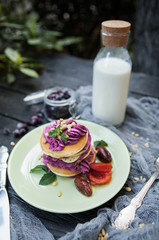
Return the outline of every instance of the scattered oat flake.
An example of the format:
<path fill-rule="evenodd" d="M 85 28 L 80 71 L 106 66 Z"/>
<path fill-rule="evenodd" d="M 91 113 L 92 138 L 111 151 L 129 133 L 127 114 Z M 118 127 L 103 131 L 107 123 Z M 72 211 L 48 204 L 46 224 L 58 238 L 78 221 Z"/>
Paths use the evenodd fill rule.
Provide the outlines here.
<path fill-rule="evenodd" d="M 155 222 L 152 222 L 152 224 L 155 224 Z"/>
<path fill-rule="evenodd" d="M 135 135 L 135 132 L 130 133 L 133 135 Z"/>
<path fill-rule="evenodd" d="M 150 148 L 149 143 L 146 143 L 144 144 L 146 148 L 149 148 L 149 146 Z"/>
<path fill-rule="evenodd" d="M 145 225 L 146 224 L 142 223 L 140 224 L 139 225 L 140 229 L 141 228 L 145 226 Z"/>
<path fill-rule="evenodd" d="M 141 179 L 145 182 L 146 180 L 146 178 Z"/>
<path fill-rule="evenodd" d="M 105 236 L 106 233 L 104 228 L 102 228 L 101 232 L 103 237 L 104 236 Z"/>
<path fill-rule="evenodd" d="M 15 142 L 11 142 L 10 144 L 11 146 L 15 146 Z"/>
<path fill-rule="evenodd" d="M 132 152 L 129 152 L 129 156 L 131 157 L 132 156 Z"/>
<path fill-rule="evenodd" d="M 58 197 L 61 197 L 62 196 L 62 192 L 60 190 L 58 193 Z"/>
<path fill-rule="evenodd" d="M 134 135 L 137 137 L 139 137 L 139 134 L 137 133 Z"/>
<path fill-rule="evenodd" d="M 146 138 L 147 141 L 150 141 L 150 138 Z"/>
<path fill-rule="evenodd" d="M 58 184 L 57 180 L 56 182 L 55 180 L 53 183 L 53 186 L 57 186 Z"/>
<path fill-rule="evenodd" d="M 133 145 L 134 148 L 138 148 L 138 145 L 136 144 Z"/>
<path fill-rule="evenodd" d="M 141 140 L 143 140 L 143 137 L 140 137 Z"/>
<path fill-rule="evenodd" d="M 125 190 L 129 192 L 131 191 L 131 188 L 129 187 L 125 187 Z"/>
<path fill-rule="evenodd" d="M 100 240 L 105 240 L 106 238 L 109 234 L 107 233 L 106 232 L 104 228 L 102 228 L 100 233 L 99 234 L 97 239 Z"/>
<path fill-rule="evenodd" d="M 97 236 L 101 238 L 102 237 L 102 233 L 98 233 L 100 234 Z"/>
<path fill-rule="evenodd" d="M 136 181 L 139 181 L 139 178 L 138 177 L 134 177 L 135 182 Z"/>

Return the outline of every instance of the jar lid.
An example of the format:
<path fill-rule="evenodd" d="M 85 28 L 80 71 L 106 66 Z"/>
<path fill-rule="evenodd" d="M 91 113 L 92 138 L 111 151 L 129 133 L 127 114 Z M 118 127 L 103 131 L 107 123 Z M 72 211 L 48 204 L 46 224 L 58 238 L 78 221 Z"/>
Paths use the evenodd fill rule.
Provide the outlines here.
<path fill-rule="evenodd" d="M 129 22 L 120 20 L 110 20 L 102 22 L 101 27 L 102 25 L 102 41 L 104 46 L 115 47 L 122 47 L 126 45 L 128 39 L 130 27 L 131 25 Z"/>

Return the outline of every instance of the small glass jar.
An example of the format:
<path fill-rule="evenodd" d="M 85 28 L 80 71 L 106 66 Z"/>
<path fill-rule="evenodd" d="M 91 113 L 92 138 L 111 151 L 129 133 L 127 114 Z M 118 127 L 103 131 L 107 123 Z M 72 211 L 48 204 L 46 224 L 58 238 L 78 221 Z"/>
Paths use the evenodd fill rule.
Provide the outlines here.
<path fill-rule="evenodd" d="M 50 89 L 45 92 L 44 101 L 44 112 L 45 116 L 48 121 L 52 121 L 61 118 L 66 119 L 72 117 L 74 118 L 75 117 L 77 112 L 76 107 L 75 91 L 70 88 L 62 87 L 56 87 L 51 89 Z M 62 95 L 65 92 L 67 92 L 67 98 L 61 97 L 61 100 L 60 97 L 59 91 L 60 91 Z M 58 96 L 56 100 L 55 98 L 57 97 L 50 99 L 50 97 L 49 97 L 51 94 L 55 95 L 57 94 Z"/>

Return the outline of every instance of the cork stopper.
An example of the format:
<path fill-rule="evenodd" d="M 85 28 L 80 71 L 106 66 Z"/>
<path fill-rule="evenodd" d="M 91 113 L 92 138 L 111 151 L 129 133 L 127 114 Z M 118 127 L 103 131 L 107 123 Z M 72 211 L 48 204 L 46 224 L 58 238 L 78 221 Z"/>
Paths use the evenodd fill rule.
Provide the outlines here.
<path fill-rule="evenodd" d="M 108 20 L 110 21 L 106 21 L 102 22 L 102 41 L 104 46 L 113 47 L 122 47 L 126 46 L 127 40 L 128 40 L 129 32 L 131 24 L 129 22 L 118 20 Z"/>

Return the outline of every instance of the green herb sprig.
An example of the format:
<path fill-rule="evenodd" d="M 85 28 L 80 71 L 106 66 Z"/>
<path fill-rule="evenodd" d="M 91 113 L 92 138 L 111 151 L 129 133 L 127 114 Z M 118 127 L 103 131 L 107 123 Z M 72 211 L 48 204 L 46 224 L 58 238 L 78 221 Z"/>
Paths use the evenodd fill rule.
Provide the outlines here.
<path fill-rule="evenodd" d="M 52 138 L 60 136 L 62 140 L 63 141 L 67 141 L 69 138 L 67 134 L 63 132 L 61 132 L 60 125 L 58 125 L 57 128 L 52 130 L 48 133 L 51 138 L 52 136 Z"/>
<path fill-rule="evenodd" d="M 30 173 L 40 173 L 38 172 L 44 171 L 45 173 L 41 178 L 39 182 L 39 185 L 48 185 L 54 182 L 56 178 L 56 175 L 51 171 L 46 167 L 48 166 L 42 165 L 39 165 L 35 166 L 32 170 L 31 168 Z"/>
<path fill-rule="evenodd" d="M 96 140 L 98 141 L 94 141 L 94 147 L 96 147 L 100 145 L 107 147 L 109 145 L 103 140 Z"/>

